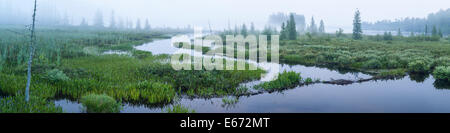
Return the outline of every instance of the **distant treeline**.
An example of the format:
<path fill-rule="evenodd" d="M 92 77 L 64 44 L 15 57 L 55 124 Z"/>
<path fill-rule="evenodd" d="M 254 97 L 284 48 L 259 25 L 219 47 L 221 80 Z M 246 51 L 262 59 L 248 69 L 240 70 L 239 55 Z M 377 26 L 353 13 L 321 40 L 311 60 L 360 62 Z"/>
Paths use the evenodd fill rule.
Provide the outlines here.
<path fill-rule="evenodd" d="M 272 26 L 278 27 L 282 25 L 282 24 L 287 22 L 290 18 L 290 15 L 292 14 L 283 13 L 280 12 L 280 13 L 273 14 L 269 16 L 268 24 Z M 299 32 L 304 32 L 305 30 L 306 24 L 304 15 L 292 13 L 293 17 L 294 16 L 295 23 L 297 28 L 296 30 Z"/>
<path fill-rule="evenodd" d="M 400 29 L 403 31 L 412 32 L 417 32 L 430 34 L 434 26 L 444 34 L 450 34 L 450 9 L 446 9 L 448 10 L 440 10 L 440 11 L 436 13 L 432 13 L 427 16 L 427 18 L 408 18 L 392 21 L 388 20 L 378 21 L 374 23 L 370 23 L 366 22 L 363 23 L 363 29 L 368 30 L 381 30 L 398 31 L 396 30 Z"/>

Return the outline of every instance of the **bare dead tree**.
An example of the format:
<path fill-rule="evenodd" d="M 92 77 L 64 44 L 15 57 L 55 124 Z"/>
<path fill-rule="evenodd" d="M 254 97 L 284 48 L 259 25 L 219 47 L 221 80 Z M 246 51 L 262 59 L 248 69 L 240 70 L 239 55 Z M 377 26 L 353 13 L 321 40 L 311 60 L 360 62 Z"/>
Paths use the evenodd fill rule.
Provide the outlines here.
<path fill-rule="evenodd" d="M 35 39 L 35 22 L 36 14 L 37 0 L 35 0 L 34 3 L 34 7 L 32 19 L 32 23 L 30 39 L 29 52 L 30 52 L 29 55 L 28 67 L 27 74 L 27 82 L 25 92 L 25 99 L 28 103 L 29 99 L 29 95 L 31 80 L 31 68 L 32 62 L 34 51 Z"/>

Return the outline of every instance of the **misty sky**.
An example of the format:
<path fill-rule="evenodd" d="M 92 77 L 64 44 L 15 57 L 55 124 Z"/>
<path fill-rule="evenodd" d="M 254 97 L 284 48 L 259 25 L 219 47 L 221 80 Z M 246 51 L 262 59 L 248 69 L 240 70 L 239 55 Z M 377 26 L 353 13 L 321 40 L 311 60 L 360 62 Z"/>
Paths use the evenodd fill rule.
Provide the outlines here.
<path fill-rule="evenodd" d="M 311 16 L 315 17 L 316 21 L 323 19 L 327 27 L 351 27 L 354 12 L 358 7 L 362 14 L 363 21 L 373 22 L 378 20 L 387 19 L 392 19 L 408 17 L 425 17 L 430 13 L 449 8 L 450 0 L 349 0 L 38 0 L 38 2 L 50 2 L 62 12 L 66 12 L 78 22 L 83 16 L 91 20 L 96 10 L 101 9 L 104 14 L 106 24 L 109 20 L 109 16 L 112 10 L 116 12 L 116 17 L 135 19 L 139 18 L 144 19 L 148 18 L 153 26 L 162 26 L 183 27 L 189 24 L 194 25 L 207 26 L 209 20 L 213 27 L 218 27 L 223 28 L 227 26 L 229 20 L 231 25 L 254 22 L 259 27 L 264 26 L 270 14 L 278 12 L 294 12 L 305 15 L 309 24 Z M 30 7 L 33 0 L 13 0 L 23 2 L 19 8 Z"/>

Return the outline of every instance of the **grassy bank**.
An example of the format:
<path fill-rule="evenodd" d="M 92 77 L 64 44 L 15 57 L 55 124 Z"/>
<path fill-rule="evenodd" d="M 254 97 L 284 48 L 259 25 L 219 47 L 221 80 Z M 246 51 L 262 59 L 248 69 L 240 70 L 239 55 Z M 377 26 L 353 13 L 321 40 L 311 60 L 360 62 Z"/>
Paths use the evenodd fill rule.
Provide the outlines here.
<path fill-rule="evenodd" d="M 231 95 L 241 92 L 237 88 L 240 83 L 247 81 L 258 79 L 263 70 L 251 71 L 176 71 L 165 61 L 171 59 L 166 55 L 155 56 L 148 52 L 134 51 L 133 46 L 155 39 L 166 38 L 168 33 L 160 32 L 123 31 L 76 29 L 46 29 L 38 29 L 38 43 L 32 71 L 33 76 L 30 94 L 48 104 L 38 104 L 29 108 L 24 108 L 14 104 L 8 104 L 7 108 L 12 108 L 7 112 L 35 112 L 27 109 L 38 109 L 53 105 L 51 99 L 67 98 L 73 100 L 78 100 L 87 95 L 94 94 L 109 96 L 118 101 L 155 106 L 171 103 L 180 95 L 186 95 L 198 97 L 205 97 L 225 95 Z M 0 67 L 0 89 L 7 97 L 2 100 L 7 103 L 17 101 L 24 92 L 26 77 L 27 38 L 20 28 L 14 27 L 0 27 L 0 34 L 5 36 L 0 39 Z M 106 55 L 101 53 L 110 50 L 128 51 L 131 55 Z M 62 111 L 61 110 L 44 110 L 41 112 L 49 112 Z"/>
<path fill-rule="evenodd" d="M 376 73 L 380 73 L 384 71 L 403 69 L 410 73 L 422 73 L 427 74 L 432 72 L 437 66 L 449 66 L 450 58 L 450 44 L 448 40 L 441 39 L 440 41 L 411 41 L 415 38 L 400 37 L 396 37 L 392 40 L 387 41 L 379 40 L 374 40 L 372 36 L 367 36 L 362 40 L 353 40 L 350 38 L 343 37 L 339 38 L 328 35 L 310 37 L 302 36 L 297 40 L 282 40 L 280 43 L 280 58 L 282 62 L 293 64 L 313 65 L 339 69 L 350 69 L 367 72 Z M 382 73 L 385 75 L 388 73 Z M 398 73 L 392 73 L 395 75 Z"/>

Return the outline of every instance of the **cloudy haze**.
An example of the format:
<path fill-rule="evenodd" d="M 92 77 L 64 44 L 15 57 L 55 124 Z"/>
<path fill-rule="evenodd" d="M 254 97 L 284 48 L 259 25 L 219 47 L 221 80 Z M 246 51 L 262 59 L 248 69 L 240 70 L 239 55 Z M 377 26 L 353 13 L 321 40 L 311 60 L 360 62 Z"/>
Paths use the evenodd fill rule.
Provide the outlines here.
<path fill-rule="evenodd" d="M 96 10 L 101 9 L 104 15 L 105 23 L 109 23 L 109 17 L 113 9 L 117 17 L 134 20 L 138 18 L 142 20 L 148 18 L 152 26 L 158 26 L 183 27 L 189 25 L 207 26 L 209 21 L 213 27 L 225 28 L 229 21 L 232 25 L 253 22 L 259 27 L 263 27 L 266 23 L 270 14 L 280 12 L 294 12 L 298 14 L 305 14 L 307 24 L 312 16 L 317 20 L 323 19 L 328 27 L 351 27 L 354 12 L 357 8 L 361 11 L 363 21 L 373 22 L 378 20 L 403 18 L 408 17 L 425 17 L 430 13 L 449 8 L 450 1 L 446 0 L 373 0 L 369 1 L 357 0 L 38 0 L 38 3 L 44 3 L 56 8 L 60 13 L 66 13 L 70 16 L 72 23 L 79 23 L 83 17 L 91 21 Z M 1 8 L 11 5 L 15 12 L 22 12 L 25 14 L 31 12 L 31 7 L 33 0 L 0 0 Z"/>

